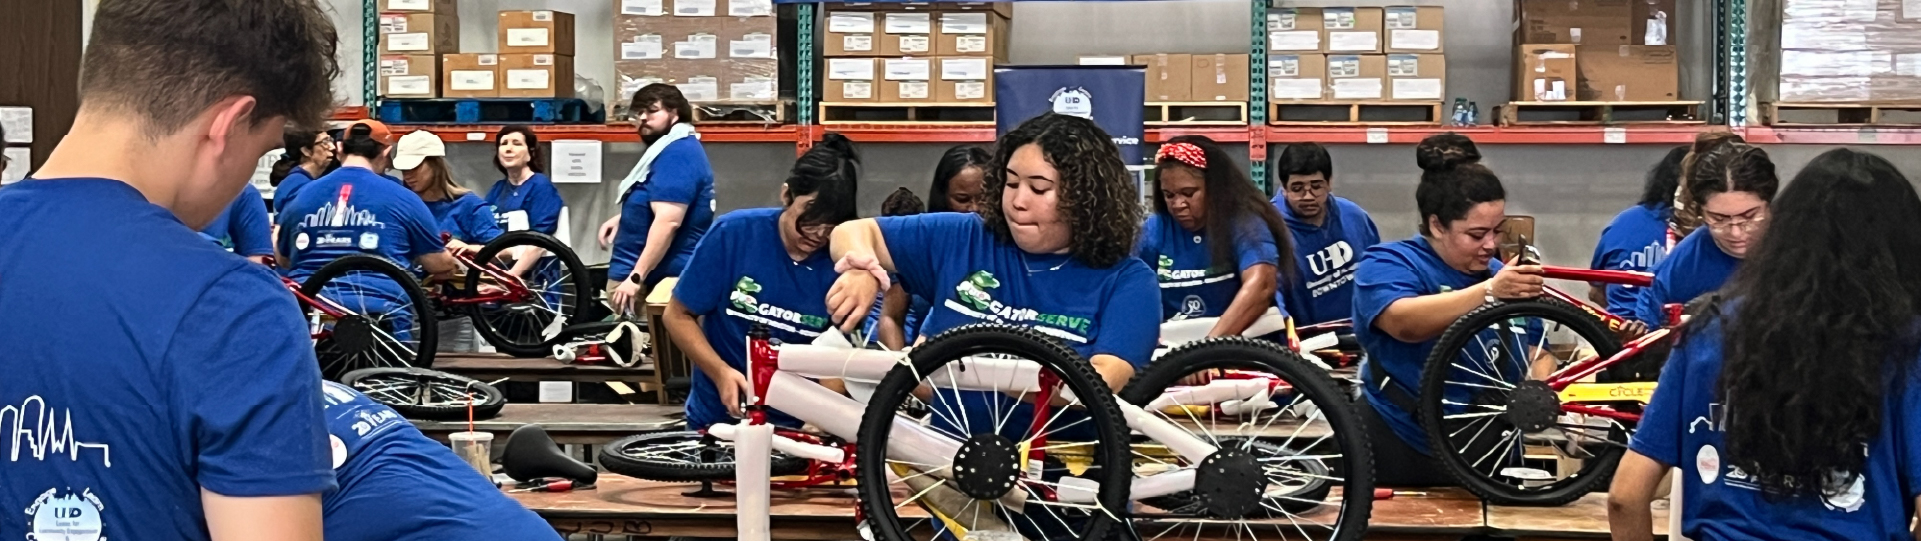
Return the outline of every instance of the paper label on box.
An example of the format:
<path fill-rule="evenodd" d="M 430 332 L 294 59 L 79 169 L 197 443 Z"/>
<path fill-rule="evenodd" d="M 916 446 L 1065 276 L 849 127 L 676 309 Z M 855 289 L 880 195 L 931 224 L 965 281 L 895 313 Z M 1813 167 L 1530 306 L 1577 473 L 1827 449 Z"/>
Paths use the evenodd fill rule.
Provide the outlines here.
<path fill-rule="evenodd" d="M 850 81 L 842 83 L 842 97 L 845 99 L 873 99 L 872 86 L 871 82 L 863 81 Z"/>
<path fill-rule="evenodd" d="M 1270 94 L 1273 98 L 1284 99 L 1321 99 L 1323 95 L 1323 89 L 1322 82 L 1318 79 L 1305 79 L 1277 78 L 1272 80 L 1270 87 Z"/>
<path fill-rule="evenodd" d="M 1384 24 L 1387 29 L 1409 29 L 1418 28 L 1418 10 L 1414 7 L 1387 7 L 1384 14 Z"/>
<path fill-rule="evenodd" d="M 1350 30 L 1355 28 L 1356 18 L 1353 8 L 1323 8 L 1323 27 L 1327 30 Z"/>
<path fill-rule="evenodd" d="M 1902 0 L 1902 13 L 1901 17 L 1908 19 L 1921 18 L 1921 0 Z"/>
<path fill-rule="evenodd" d="M 730 58 L 753 58 L 770 59 L 775 58 L 773 50 L 773 44 L 770 40 L 752 39 L 752 36 L 747 36 L 751 39 L 729 42 Z"/>
<path fill-rule="evenodd" d="M 924 53 L 929 52 L 931 48 L 929 36 L 925 35 L 902 35 L 898 37 L 898 48 L 903 53 Z"/>
<path fill-rule="evenodd" d="M 884 20 L 884 32 L 891 34 L 928 34 L 932 32 L 931 13 L 886 13 Z"/>
<path fill-rule="evenodd" d="M 941 80 L 983 80 L 987 78 L 990 68 L 987 58 L 947 58 L 940 60 L 941 66 Z"/>
<path fill-rule="evenodd" d="M 511 69 L 506 72 L 507 81 L 506 88 L 513 90 L 543 90 L 551 87 L 551 78 L 549 70 L 537 69 Z"/>
<path fill-rule="evenodd" d="M 1438 49 L 1440 44 L 1440 32 L 1433 30 L 1393 30 L 1390 34 L 1390 43 L 1389 48 L 1398 49 L 1423 50 L 1431 50 Z"/>
<path fill-rule="evenodd" d="M 390 76 L 405 75 L 409 72 L 410 64 L 409 60 L 405 58 L 399 58 L 397 59 L 384 59 L 380 60 L 380 75 L 385 76 Z"/>
<path fill-rule="evenodd" d="M 1378 48 L 1378 32 L 1329 32 L 1329 49 L 1333 51 L 1370 51 Z"/>
<path fill-rule="evenodd" d="M 1280 31 L 1282 32 L 1269 32 L 1270 50 L 1283 51 L 1314 51 L 1320 49 L 1320 32 L 1314 31 Z"/>
<path fill-rule="evenodd" d="M 494 54 L 484 54 L 476 57 L 478 66 L 493 66 L 498 64 L 498 56 Z"/>
<path fill-rule="evenodd" d="M 1419 57 L 1414 55 L 1390 55 L 1387 57 L 1388 63 L 1388 75 L 1391 77 L 1417 77 L 1420 75 L 1419 70 Z"/>
<path fill-rule="evenodd" d="M 874 29 L 874 14 L 865 12 L 830 12 L 828 18 L 828 31 L 834 33 L 872 33 Z"/>
<path fill-rule="evenodd" d="M 1267 15 L 1267 29 L 1270 31 L 1283 30 L 1294 30 L 1296 27 L 1296 13 L 1291 10 L 1286 10 L 1282 11 L 1272 12 Z"/>
<path fill-rule="evenodd" d="M 534 11 L 532 14 L 532 20 L 536 22 L 551 22 L 553 19 L 553 11 Z"/>
<path fill-rule="evenodd" d="M 987 86 L 985 82 L 979 81 L 955 82 L 955 91 L 957 99 L 966 100 L 974 100 L 985 99 Z"/>
<path fill-rule="evenodd" d="M 772 100 L 776 98 L 776 85 L 774 79 L 764 78 L 746 78 L 743 82 L 729 84 L 729 100 Z"/>
<path fill-rule="evenodd" d="M 430 0 L 390 0 L 388 3 L 388 9 L 396 11 L 429 11 L 433 8 Z"/>
<path fill-rule="evenodd" d="M 688 82 L 678 85 L 687 99 L 692 102 L 714 101 L 719 99 L 719 82 L 717 78 L 711 77 L 690 77 Z"/>
<path fill-rule="evenodd" d="M 849 59 L 829 58 L 828 63 L 829 79 L 838 80 L 871 80 L 875 78 L 874 62 L 870 59 Z"/>
<path fill-rule="evenodd" d="M 886 59 L 884 72 L 886 80 L 909 81 L 924 81 L 929 79 L 931 68 L 929 59 Z"/>
<path fill-rule="evenodd" d="M 1380 79 L 1372 78 L 1350 78 L 1333 81 L 1334 99 L 1380 99 L 1382 95 L 1382 83 Z"/>
<path fill-rule="evenodd" d="M 1359 72 L 1360 57 L 1356 56 L 1348 55 L 1346 56 L 1328 56 L 1327 61 L 1328 77 L 1333 78 L 1357 77 Z"/>
<path fill-rule="evenodd" d="M 729 15 L 736 17 L 761 17 L 773 15 L 773 0 L 729 0 Z"/>
<path fill-rule="evenodd" d="M 1300 75 L 1299 64 L 1299 57 L 1296 55 L 1277 55 L 1269 57 L 1269 75 L 1275 77 L 1297 77 Z"/>
<path fill-rule="evenodd" d="M 554 64 L 554 56 L 549 54 L 533 55 L 533 64 L 537 66 L 550 66 Z"/>
<path fill-rule="evenodd" d="M 985 34 L 989 32 L 988 13 L 945 13 L 940 15 L 940 33 L 945 34 Z"/>
<path fill-rule="evenodd" d="M 485 91 L 495 89 L 495 71 L 457 70 L 450 73 L 451 82 L 449 89 L 459 91 Z"/>
<path fill-rule="evenodd" d="M 843 50 L 849 52 L 869 52 L 874 50 L 873 45 L 873 36 L 863 34 L 861 35 L 847 35 L 843 36 Z"/>
<path fill-rule="evenodd" d="M 621 60 L 650 60 L 661 59 L 663 54 L 662 37 L 658 35 L 645 35 L 636 37 L 634 41 L 621 44 Z"/>
<path fill-rule="evenodd" d="M 406 16 L 392 15 L 380 16 L 380 34 L 406 33 L 409 29 L 409 24 Z"/>
<path fill-rule="evenodd" d="M 1910 77 L 1921 77 L 1921 54 L 1911 53 L 1905 53 L 1903 54 L 1897 54 L 1893 56 L 1894 72 L 1898 75 Z"/>
<path fill-rule="evenodd" d="M 1393 79 L 1392 99 L 1435 100 L 1443 99 L 1441 79 L 1429 78 L 1416 78 L 1412 79 Z"/>
<path fill-rule="evenodd" d="M 674 0 L 674 15 L 679 16 L 711 17 L 716 15 L 716 7 L 715 0 Z"/>
<path fill-rule="evenodd" d="M 924 81 L 904 81 L 899 84 L 899 94 L 902 99 L 930 99 L 930 84 Z"/>
<path fill-rule="evenodd" d="M 31 107 L 17 106 L 0 106 L 0 126 L 6 134 L 4 142 L 9 143 L 31 144 L 34 140 L 33 121 L 34 112 Z M 18 169 L 25 169 L 24 165 Z"/>
<path fill-rule="evenodd" d="M 507 44 L 512 47 L 545 47 L 549 45 L 549 30 L 544 28 L 512 28 L 507 30 Z"/>
<path fill-rule="evenodd" d="M 395 76 L 387 78 L 387 95 L 392 96 L 424 96 L 432 94 L 432 76 Z"/>
<path fill-rule="evenodd" d="M 675 43 L 676 58 L 687 59 L 712 59 L 717 57 L 718 43 L 717 36 L 705 34 L 688 36 L 688 41 L 679 42 Z"/>
<path fill-rule="evenodd" d="M 431 44 L 428 33 L 407 33 L 405 34 L 390 34 L 386 36 L 389 51 L 429 51 Z"/>
<path fill-rule="evenodd" d="M 663 0 L 622 0 L 621 5 L 621 14 L 625 15 L 644 16 L 661 16 L 666 14 L 663 2 Z"/>

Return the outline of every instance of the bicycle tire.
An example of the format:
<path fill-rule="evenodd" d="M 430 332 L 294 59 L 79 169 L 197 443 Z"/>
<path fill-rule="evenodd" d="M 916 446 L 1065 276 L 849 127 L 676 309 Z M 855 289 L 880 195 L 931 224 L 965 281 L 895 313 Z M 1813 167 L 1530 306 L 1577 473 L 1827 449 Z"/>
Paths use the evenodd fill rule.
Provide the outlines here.
<path fill-rule="evenodd" d="M 627 436 L 603 446 L 599 454 L 599 464 L 610 472 L 646 480 L 666 482 L 735 481 L 735 463 L 731 458 L 731 449 L 727 460 L 701 463 L 649 459 L 634 452 L 635 448 L 642 446 L 665 446 L 678 444 L 685 445 L 690 440 L 698 442 L 707 436 L 690 431 L 665 431 Z M 808 460 L 776 452 L 770 457 L 770 475 L 778 477 L 804 474 L 810 465 Z"/>
<path fill-rule="evenodd" d="M 1326 371 L 1287 349 L 1268 341 L 1241 337 L 1217 337 L 1183 345 L 1171 351 L 1134 377 L 1119 396 L 1131 404 L 1144 405 L 1160 396 L 1182 378 L 1199 370 L 1247 368 L 1270 371 L 1279 375 L 1316 406 L 1325 416 L 1343 456 L 1340 471 L 1345 472 L 1341 511 L 1330 540 L 1349 541 L 1360 539 L 1366 530 L 1373 501 L 1373 464 L 1370 444 L 1354 402 L 1341 392 L 1338 384 Z M 1191 494 L 1177 494 L 1142 502 L 1170 511 L 1185 505 Z M 1331 484 L 1315 491 L 1324 496 L 1332 488 Z M 1283 503 L 1282 508 L 1294 513 L 1300 510 Z"/>
<path fill-rule="evenodd" d="M 419 334 L 413 358 L 401 361 L 409 367 L 431 368 L 438 347 L 437 320 L 430 298 L 412 273 L 384 258 L 365 254 L 351 254 L 330 262 L 308 277 L 301 287 L 303 294 L 313 298 L 321 298 L 326 285 L 334 279 L 353 271 L 364 271 L 379 274 L 400 286 L 414 308 L 413 318 L 419 323 Z M 330 369 L 322 358 L 323 378 L 336 381 L 347 373 L 358 369 L 371 367 L 349 365 Z M 317 354 L 322 343 L 316 341 Z"/>
<path fill-rule="evenodd" d="M 574 251 L 554 237 L 534 231 L 518 231 L 503 235 L 487 243 L 472 259 L 479 262 L 488 262 L 510 247 L 532 246 L 546 251 L 552 256 L 557 258 L 573 284 L 575 298 L 573 304 L 562 308 L 563 326 L 581 321 L 583 306 L 592 303 L 596 290 L 589 280 L 585 266 Z M 568 338 L 564 332 L 536 343 L 522 340 L 496 327 L 497 322 L 487 316 L 479 306 L 471 306 L 468 310 L 478 334 L 499 352 L 522 358 L 541 358 L 552 354 L 552 347 Z M 469 271 L 466 276 L 466 292 L 478 291 L 483 272 Z"/>
<path fill-rule="evenodd" d="M 506 401 L 503 393 L 491 385 L 468 377 L 424 368 L 410 367 L 406 368 L 371 368 L 356 370 L 343 375 L 341 383 L 365 394 L 371 399 L 393 408 L 404 417 L 411 420 L 444 421 L 463 421 L 468 419 L 468 408 L 464 406 L 430 406 L 392 400 L 382 395 L 369 392 L 357 383 L 371 378 L 388 377 L 412 378 L 425 385 L 434 380 L 462 389 L 470 390 L 479 401 L 472 406 L 472 419 L 477 420 L 491 419 L 498 416 Z"/>
<path fill-rule="evenodd" d="M 1475 470 L 1468 460 L 1446 443 L 1449 439 L 1441 403 L 1456 352 L 1462 351 L 1484 329 L 1499 322 L 1524 317 L 1534 317 L 1564 325 L 1595 348 L 1603 359 L 1620 351 L 1621 345 L 1594 316 L 1564 302 L 1552 298 L 1489 303 L 1467 313 L 1450 325 L 1437 340 L 1423 368 L 1417 416 L 1426 435 L 1433 455 L 1462 486 L 1484 500 L 1502 505 L 1535 506 L 1557 506 L 1566 504 L 1592 492 L 1608 480 L 1622 453 L 1620 448 L 1609 446 L 1593 460 L 1587 460 L 1580 471 L 1539 491 L 1525 490 L 1495 481 Z"/>

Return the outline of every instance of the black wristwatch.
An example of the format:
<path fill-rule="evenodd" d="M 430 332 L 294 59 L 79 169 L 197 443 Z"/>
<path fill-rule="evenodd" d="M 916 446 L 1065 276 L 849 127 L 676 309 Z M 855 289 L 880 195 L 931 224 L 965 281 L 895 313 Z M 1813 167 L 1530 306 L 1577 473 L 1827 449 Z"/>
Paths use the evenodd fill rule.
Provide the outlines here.
<path fill-rule="evenodd" d="M 644 285 L 644 278 L 641 274 L 635 273 L 629 275 L 626 280 L 627 282 L 638 285 Z"/>

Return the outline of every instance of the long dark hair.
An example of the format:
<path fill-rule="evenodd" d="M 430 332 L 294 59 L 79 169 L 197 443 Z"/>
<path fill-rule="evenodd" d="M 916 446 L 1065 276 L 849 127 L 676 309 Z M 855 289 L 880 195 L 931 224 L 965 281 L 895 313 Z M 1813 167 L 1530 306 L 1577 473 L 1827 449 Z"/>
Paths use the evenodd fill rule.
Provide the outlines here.
<path fill-rule="evenodd" d="M 494 140 L 498 148 L 499 144 L 508 134 L 521 134 L 528 149 L 528 166 L 534 173 L 545 173 L 545 156 L 537 135 L 530 127 L 522 125 L 508 125 L 499 130 Z M 508 174 L 507 168 L 499 161 L 498 149 L 493 159 L 496 169 L 504 175 Z"/>
<path fill-rule="evenodd" d="M 994 164 L 984 182 L 983 203 L 980 211 L 985 227 L 1001 242 L 1014 242 L 1001 206 L 1008 161 L 1018 149 L 1029 144 L 1035 144 L 1060 175 L 1058 186 L 1059 210 L 1073 234 L 1069 249 L 1072 256 L 1090 267 L 1108 268 L 1131 256 L 1140 232 L 1143 216 L 1138 189 L 1110 136 L 1090 120 L 1073 116 L 1047 113 L 1026 121 L 1002 136 L 997 143 Z"/>
<path fill-rule="evenodd" d="M 290 126 L 283 133 L 283 154 L 272 166 L 269 177 L 270 184 L 277 187 L 297 167 L 304 161 L 306 149 L 312 147 L 320 133 L 319 131 L 298 129 Z"/>
<path fill-rule="evenodd" d="M 994 158 L 986 149 L 976 145 L 960 145 L 948 149 L 938 162 L 930 188 L 927 206 L 927 212 L 953 212 L 948 202 L 949 182 L 970 166 L 981 169 L 984 175 L 984 180 L 992 176 L 987 169 Z"/>
<path fill-rule="evenodd" d="M 1253 219 L 1262 222 L 1280 254 L 1278 270 L 1282 276 L 1294 276 L 1294 259 L 1291 244 L 1291 236 L 1278 210 L 1251 181 L 1248 175 L 1237 166 L 1230 155 L 1209 138 L 1197 135 L 1185 135 L 1168 139 L 1165 144 L 1191 144 L 1203 150 L 1206 160 L 1206 169 L 1196 168 L 1171 156 L 1158 161 L 1156 167 L 1163 172 L 1173 169 L 1184 169 L 1195 172 L 1204 179 L 1207 206 L 1204 229 L 1210 233 L 1208 242 L 1213 267 L 1233 266 L 1237 263 L 1235 246 L 1238 235 L 1254 233 L 1245 229 Z M 1157 196 L 1153 198 L 1154 212 L 1164 220 L 1172 220 L 1164 198 Z M 1159 188 L 1159 175 L 1156 175 L 1156 192 Z"/>
<path fill-rule="evenodd" d="M 789 198 L 796 198 L 811 194 L 817 196 L 797 218 L 796 223 L 803 226 L 826 224 L 838 224 L 857 218 L 856 203 L 858 180 L 859 158 L 851 140 L 840 134 L 828 132 L 822 141 L 797 159 L 785 183 Z"/>
<path fill-rule="evenodd" d="M 1730 463 L 1758 477 L 1764 487 L 1777 494 L 1835 494 L 1849 483 L 1830 484 L 1830 472 L 1840 472 L 1851 482 L 1864 471 L 1866 443 L 1881 435 L 1886 393 L 1902 391 L 1917 355 L 1917 318 L 1921 312 L 1921 238 L 1921 197 L 1891 163 L 1875 155 L 1838 148 L 1818 156 L 1799 173 L 1773 208 L 1769 232 L 1758 241 L 1728 286 L 1729 298 L 1740 300 L 1724 320 L 1724 360 L 1717 397 L 1727 406 L 1725 437 Z"/>
<path fill-rule="evenodd" d="M 1419 232 L 1432 237 L 1427 218 L 1434 215 L 1443 225 L 1463 218 L 1475 205 L 1505 199 L 1504 187 L 1496 175 L 1489 169 L 1480 163 L 1481 156 L 1476 145 L 1465 136 L 1449 133 L 1427 137 L 1416 149 L 1416 163 L 1423 171 L 1416 192 L 1416 202 L 1420 215 Z"/>
<path fill-rule="evenodd" d="M 1652 210 L 1671 205 L 1679 182 L 1682 162 L 1691 149 L 1686 145 L 1680 145 L 1670 150 L 1663 159 L 1647 172 L 1644 182 L 1643 192 L 1637 204 L 1647 209 Z"/>

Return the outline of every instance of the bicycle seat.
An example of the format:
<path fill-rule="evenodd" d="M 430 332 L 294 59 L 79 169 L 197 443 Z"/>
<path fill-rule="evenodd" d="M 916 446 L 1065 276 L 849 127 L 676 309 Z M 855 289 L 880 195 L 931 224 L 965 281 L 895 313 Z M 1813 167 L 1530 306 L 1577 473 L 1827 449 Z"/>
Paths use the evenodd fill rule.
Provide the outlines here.
<path fill-rule="evenodd" d="M 560 477 L 587 484 L 595 483 L 598 472 L 594 467 L 568 456 L 540 426 L 529 424 L 515 429 L 506 441 L 500 462 L 505 473 L 514 479 L 522 482 L 545 477 Z"/>

